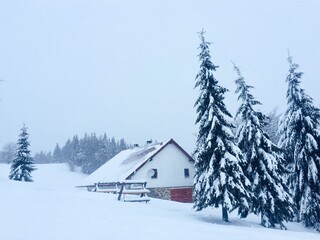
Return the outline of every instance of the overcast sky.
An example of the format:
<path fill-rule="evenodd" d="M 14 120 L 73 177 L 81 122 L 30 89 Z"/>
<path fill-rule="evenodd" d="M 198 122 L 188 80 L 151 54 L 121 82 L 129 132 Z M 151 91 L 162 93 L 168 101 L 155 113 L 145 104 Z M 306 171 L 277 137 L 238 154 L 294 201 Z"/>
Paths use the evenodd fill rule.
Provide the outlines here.
<path fill-rule="evenodd" d="M 147 139 L 162 140 L 173 138 L 189 152 L 193 150 L 197 128 L 194 124 L 196 116 L 193 106 L 199 91 L 194 89 L 195 77 L 199 69 L 198 54 L 199 39 L 197 33 L 204 27 L 206 40 L 212 42 L 211 51 L 213 63 L 220 66 L 215 75 L 220 84 L 230 90 L 225 101 L 233 115 L 238 105 L 234 95 L 236 74 L 230 61 L 234 61 L 240 68 L 248 84 L 255 86 L 254 96 L 263 103 L 262 110 L 268 112 L 278 105 L 281 111 L 285 108 L 286 85 L 285 78 L 288 70 L 287 55 L 288 49 L 304 73 L 302 85 L 318 106 L 320 101 L 319 93 L 320 79 L 319 67 L 320 53 L 320 1 L 316 0 L 214 1 L 175 1 L 91 0 L 0 0 L 0 78 L 4 80 L 0 84 L 0 147 L 11 141 L 16 142 L 23 122 L 29 127 L 31 151 L 52 150 L 57 142 L 62 146 L 69 137 L 78 134 L 81 138 L 85 132 L 106 133 L 117 138 L 124 138 L 131 143 L 144 144 Z"/>

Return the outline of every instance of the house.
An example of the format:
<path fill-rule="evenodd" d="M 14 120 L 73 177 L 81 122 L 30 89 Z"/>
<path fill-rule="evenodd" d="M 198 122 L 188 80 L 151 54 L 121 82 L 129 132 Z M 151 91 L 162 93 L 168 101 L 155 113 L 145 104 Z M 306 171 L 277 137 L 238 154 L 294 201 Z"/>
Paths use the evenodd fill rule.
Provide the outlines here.
<path fill-rule="evenodd" d="M 127 180 L 135 180 L 144 179 L 147 183 L 147 187 L 150 191 L 149 196 L 157 198 L 182 202 L 192 202 L 193 177 L 194 173 L 194 161 L 192 157 L 172 139 L 167 141 L 157 142 L 148 141 L 146 145 L 140 147 L 137 145 L 133 148 L 121 152 L 106 163 L 86 178 L 85 184 L 108 183 L 121 182 Z"/>

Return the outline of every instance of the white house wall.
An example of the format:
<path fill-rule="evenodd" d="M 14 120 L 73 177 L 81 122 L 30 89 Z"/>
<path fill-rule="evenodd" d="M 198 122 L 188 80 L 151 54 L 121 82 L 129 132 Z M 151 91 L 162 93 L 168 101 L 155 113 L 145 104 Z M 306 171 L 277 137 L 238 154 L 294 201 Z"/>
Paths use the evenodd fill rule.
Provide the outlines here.
<path fill-rule="evenodd" d="M 173 187 L 192 186 L 193 184 L 194 167 L 192 162 L 190 162 L 188 157 L 178 148 L 173 144 L 168 144 L 167 146 L 154 156 L 153 160 L 148 162 L 131 177 L 131 179 L 143 179 L 147 180 L 147 187 L 153 188 L 158 187 Z M 157 179 L 153 179 L 148 175 L 148 171 L 152 169 L 157 169 L 158 175 Z M 184 169 L 189 169 L 189 176 L 187 179 L 184 174 Z"/>

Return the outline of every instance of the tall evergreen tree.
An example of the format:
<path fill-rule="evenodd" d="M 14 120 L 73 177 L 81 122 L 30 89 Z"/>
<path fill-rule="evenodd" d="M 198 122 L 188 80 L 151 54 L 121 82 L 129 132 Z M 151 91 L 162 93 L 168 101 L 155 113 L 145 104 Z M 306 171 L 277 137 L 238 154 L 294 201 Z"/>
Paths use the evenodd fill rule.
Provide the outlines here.
<path fill-rule="evenodd" d="M 320 131 L 319 133 L 320 110 L 314 106 L 312 98 L 307 95 L 304 90 L 300 87 L 302 72 L 297 71 L 299 66 L 291 60 L 293 58 L 289 56 L 288 60 L 289 64 L 289 73 L 286 79 L 288 84 L 287 97 L 287 109 L 280 124 L 280 135 L 279 146 L 286 150 L 287 162 L 291 171 L 288 180 L 290 187 L 291 185 L 294 201 L 297 209 L 296 220 L 301 221 L 308 227 L 313 227 L 320 232 L 320 142 Z"/>
<path fill-rule="evenodd" d="M 75 171 L 77 167 L 78 167 L 82 166 L 84 159 L 84 155 L 80 145 L 80 141 L 77 135 L 75 135 L 72 140 L 71 143 L 70 154 L 70 158 L 68 162 L 69 168 L 71 171 Z"/>
<path fill-rule="evenodd" d="M 12 162 L 10 176 L 9 174 L 9 179 L 15 180 L 18 181 L 23 181 L 30 182 L 32 181 L 32 177 L 31 175 L 32 171 L 36 170 L 33 159 L 31 156 L 29 148 L 30 144 L 28 138 L 29 134 L 27 132 L 27 127 L 24 125 L 21 130 L 17 144 L 17 149 L 16 153 Z"/>
<path fill-rule="evenodd" d="M 250 196 L 247 190 L 249 183 L 244 174 L 240 165 L 241 161 L 241 153 L 239 149 L 236 145 L 234 136 L 231 130 L 233 127 L 231 120 L 232 116 L 228 111 L 224 103 L 224 93 L 228 90 L 218 85 L 218 82 L 212 74 L 218 67 L 212 63 L 209 48 L 209 43 L 205 41 L 204 34 L 204 30 L 200 34 L 200 52 L 199 56 L 200 64 L 200 70 L 196 77 L 196 81 L 195 88 L 199 88 L 200 92 L 200 97 L 196 100 L 195 105 L 198 116 L 195 123 L 199 125 L 199 132 L 197 138 L 195 154 L 196 156 L 195 167 L 194 190 L 194 197 L 195 199 L 194 208 L 198 211 L 211 206 L 217 207 L 222 206 L 222 217 L 223 221 L 228 221 L 228 212 L 238 207 L 238 212 L 243 218 L 248 214 Z"/>
<path fill-rule="evenodd" d="M 62 148 L 61 151 L 61 153 L 62 157 L 61 155 L 62 162 L 68 163 L 70 168 L 70 164 L 69 162 L 71 161 L 72 157 L 72 146 L 71 141 L 68 137 L 68 139 L 65 144 Z"/>
<path fill-rule="evenodd" d="M 57 142 L 53 152 L 53 156 L 54 162 L 62 162 L 61 155 L 62 155 L 61 153 L 61 149 L 58 143 Z"/>
<path fill-rule="evenodd" d="M 283 180 L 286 170 L 283 166 L 284 161 L 282 151 L 272 142 L 267 134 L 263 129 L 265 125 L 266 116 L 261 112 L 254 110 L 254 106 L 262 104 L 254 98 L 250 91 L 253 87 L 246 84 L 245 80 L 242 76 L 238 67 L 234 65 L 234 68 L 239 77 L 235 81 L 237 87 L 236 92 L 238 95 L 238 99 L 241 103 L 236 115 L 239 119 L 240 123 L 237 129 L 236 137 L 238 141 L 238 145 L 242 152 L 247 166 L 245 172 L 251 183 L 251 188 L 253 195 L 251 210 L 256 214 L 260 214 L 261 218 L 261 225 L 268 227 L 275 227 L 278 223 L 282 229 L 285 229 L 283 221 L 291 220 L 293 216 L 293 202 L 288 189 Z"/>
<path fill-rule="evenodd" d="M 279 137 L 278 130 L 280 118 L 280 114 L 278 112 L 277 108 L 274 108 L 272 111 L 267 114 L 266 123 L 266 125 L 262 127 L 268 135 L 271 141 L 276 145 L 278 144 L 280 136 Z"/>
<path fill-rule="evenodd" d="M 127 149 L 128 147 L 124 139 L 122 138 L 121 138 L 118 144 L 118 150 L 119 152 Z"/>
<path fill-rule="evenodd" d="M 82 151 L 84 154 L 84 158 L 85 160 L 82 165 L 82 169 L 81 169 L 83 173 L 90 174 L 98 168 L 97 165 L 97 156 L 100 149 L 100 144 L 99 140 L 96 136 L 96 134 L 90 134 L 92 135 L 88 136 L 81 140 L 81 145 Z"/>

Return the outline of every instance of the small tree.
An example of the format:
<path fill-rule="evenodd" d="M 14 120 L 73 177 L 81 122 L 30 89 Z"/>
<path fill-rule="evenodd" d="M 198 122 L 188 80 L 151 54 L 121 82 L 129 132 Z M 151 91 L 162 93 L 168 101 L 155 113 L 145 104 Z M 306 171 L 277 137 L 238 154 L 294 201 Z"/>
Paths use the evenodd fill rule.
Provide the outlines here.
<path fill-rule="evenodd" d="M 240 123 L 237 129 L 237 133 L 238 145 L 242 152 L 247 166 L 245 172 L 251 183 L 251 188 L 253 196 L 251 211 L 261 216 L 261 225 L 268 227 L 274 227 L 278 223 L 282 229 L 286 229 L 282 221 L 292 220 L 293 214 L 293 202 L 288 190 L 283 180 L 286 171 L 283 165 L 284 161 L 282 152 L 270 139 L 264 130 L 266 116 L 261 112 L 254 110 L 254 106 L 262 104 L 256 100 L 250 92 L 251 86 L 247 85 L 238 67 L 233 66 L 239 77 L 235 82 L 237 86 L 236 91 L 239 94 L 238 99 L 241 103 L 236 115 L 239 119 Z"/>
<path fill-rule="evenodd" d="M 28 140 L 28 138 L 27 127 L 24 125 L 21 130 L 17 144 L 17 150 L 14 157 L 11 167 L 11 173 L 10 171 L 9 179 L 20 181 L 30 182 L 32 181 L 31 172 L 37 169 L 34 166 L 34 161 L 32 157 L 31 156 L 29 148 L 30 144 Z"/>
<path fill-rule="evenodd" d="M 290 55 L 288 59 L 289 65 L 289 73 L 286 80 L 288 84 L 287 97 L 287 109 L 280 124 L 280 137 L 279 146 L 286 150 L 287 164 L 291 172 L 289 175 L 288 181 L 292 191 L 295 205 L 297 209 L 296 220 L 303 222 L 305 226 L 314 228 L 320 231 L 320 142 L 320 134 L 319 130 L 320 118 L 320 109 L 314 106 L 312 98 L 308 96 L 300 86 L 301 80 L 303 73 L 297 71 L 298 65 L 293 62 Z"/>
<path fill-rule="evenodd" d="M 222 217 L 223 221 L 228 221 L 228 212 L 238 207 L 238 212 L 243 218 L 247 215 L 249 208 L 248 202 L 250 198 L 247 188 L 248 182 L 244 174 L 240 165 L 241 159 L 241 154 L 240 149 L 236 146 L 234 136 L 231 130 L 233 127 L 231 120 L 232 116 L 228 111 L 224 103 L 224 93 L 228 90 L 218 85 L 218 81 L 214 78 L 213 73 L 218 68 L 211 61 L 209 49 L 209 43 L 205 41 L 204 34 L 204 30 L 200 34 L 200 52 L 199 56 L 200 64 L 200 70 L 196 77 L 196 82 L 195 87 L 200 89 L 200 95 L 195 104 L 197 110 L 198 116 L 195 123 L 199 125 L 199 132 L 197 138 L 195 154 L 196 156 L 195 167 L 194 190 L 194 197 L 195 199 L 194 208 L 198 211 L 211 206 L 217 207 L 222 206 Z"/>

